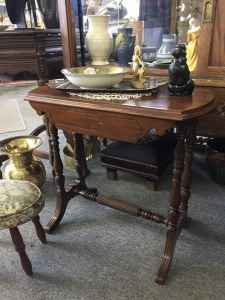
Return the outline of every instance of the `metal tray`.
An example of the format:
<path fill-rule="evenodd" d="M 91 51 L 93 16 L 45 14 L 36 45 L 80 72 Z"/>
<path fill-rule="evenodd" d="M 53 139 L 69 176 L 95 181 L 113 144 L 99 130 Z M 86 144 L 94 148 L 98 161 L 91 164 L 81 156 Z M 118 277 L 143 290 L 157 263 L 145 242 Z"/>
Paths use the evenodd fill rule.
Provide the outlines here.
<path fill-rule="evenodd" d="M 122 93 L 145 93 L 157 88 L 157 87 L 162 84 L 159 84 L 156 78 L 151 77 L 147 77 L 146 88 L 144 89 L 137 89 L 133 87 L 132 87 L 130 83 L 131 79 L 126 78 L 121 81 L 121 82 L 110 88 L 106 89 L 84 89 L 76 86 L 70 83 L 67 79 L 61 80 L 57 80 L 50 82 L 49 81 L 49 86 L 56 89 L 66 91 L 80 93 L 78 92 L 87 93 L 101 93 L 99 92 L 108 93 L 112 92 L 115 93 L 115 92 Z"/>

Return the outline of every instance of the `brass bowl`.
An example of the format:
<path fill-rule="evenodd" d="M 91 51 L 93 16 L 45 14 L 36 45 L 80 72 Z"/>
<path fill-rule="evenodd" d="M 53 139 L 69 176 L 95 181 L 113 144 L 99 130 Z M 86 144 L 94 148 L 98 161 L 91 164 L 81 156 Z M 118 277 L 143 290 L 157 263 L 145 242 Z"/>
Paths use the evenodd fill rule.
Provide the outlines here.
<path fill-rule="evenodd" d="M 63 150 L 64 155 L 64 159 L 66 166 L 67 166 L 72 169 L 76 168 L 75 167 L 75 160 L 74 156 L 73 149 L 68 142 L 67 145 Z M 91 154 L 92 143 L 84 143 L 84 148 L 86 157 L 86 161 L 93 156 Z"/>

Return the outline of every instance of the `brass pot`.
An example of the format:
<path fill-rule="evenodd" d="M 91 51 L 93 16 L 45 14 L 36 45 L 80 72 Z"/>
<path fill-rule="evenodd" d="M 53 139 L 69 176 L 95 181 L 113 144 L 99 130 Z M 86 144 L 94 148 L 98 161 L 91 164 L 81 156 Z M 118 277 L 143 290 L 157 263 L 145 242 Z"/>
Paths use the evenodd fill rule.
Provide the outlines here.
<path fill-rule="evenodd" d="M 29 135 L 27 136 L 21 136 L 5 139 L 0 142 L 0 154 L 3 154 L 9 156 L 9 160 L 5 163 L 2 169 L 2 175 L 3 179 L 14 180 L 19 180 L 28 181 L 33 183 L 39 187 L 43 185 L 46 179 L 46 172 L 43 164 L 41 160 L 36 157 L 34 157 L 32 153 L 34 149 L 40 146 L 43 142 L 41 138 L 36 136 Z"/>

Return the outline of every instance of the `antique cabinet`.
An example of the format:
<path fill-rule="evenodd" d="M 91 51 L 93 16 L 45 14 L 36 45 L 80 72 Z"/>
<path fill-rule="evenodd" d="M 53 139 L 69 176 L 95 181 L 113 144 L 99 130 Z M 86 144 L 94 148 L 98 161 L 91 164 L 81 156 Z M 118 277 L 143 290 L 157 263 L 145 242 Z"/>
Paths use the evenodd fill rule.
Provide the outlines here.
<path fill-rule="evenodd" d="M 37 27 L 37 15 L 33 12 L 33 17 L 36 16 L 36 22 L 30 22 L 33 28 L 29 28 L 27 20 L 33 19 L 25 17 L 27 9 L 31 3 L 38 3 L 33 0 L 28 2 L 26 7 L 26 0 L 15 1 L 9 0 L 1 0 L 0 13 L 3 19 L 3 24 L 9 24 L 11 26 L 5 30 L 0 30 L 0 79 L 7 80 L 12 80 L 19 74 L 23 72 L 25 74 L 22 78 L 27 79 L 33 74 L 37 75 L 39 85 L 44 85 L 47 81 L 47 77 L 52 76 L 61 76 L 60 72 L 63 67 L 62 53 L 61 36 L 58 23 L 56 22 L 58 18 L 53 18 L 52 24 L 48 17 L 47 24 L 51 24 L 56 29 L 42 29 Z M 49 16 L 51 16 L 51 6 L 53 9 L 53 14 L 57 4 L 57 0 L 48 1 L 48 6 L 44 9 L 43 4 L 47 1 L 39 0 L 40 8 L 44 11 L 49 10 Z M 12 28 L 10 20 L 16 25 Z M 29 14 L 32 16 L 30 7 Z M 28 76 L 27 72 L 31 73 Z"/>
<path fill-rule="evenodd" d="M 58 29 L 30 29 L 26 30 L 19 29 L 0 32 L 0 37 L 1 41 L 0 46 L 0 78 L 8 80 L 13 78 L 15 74 L 18 74 L 22 72 L 30 72 L 30 74 L 37 74 L 39 79 L 38 81 L 39 85 L 44 85 L 47 81 L 47 76 L 60 71 L 63 67 L 62 58 L 61 35 Z"/>

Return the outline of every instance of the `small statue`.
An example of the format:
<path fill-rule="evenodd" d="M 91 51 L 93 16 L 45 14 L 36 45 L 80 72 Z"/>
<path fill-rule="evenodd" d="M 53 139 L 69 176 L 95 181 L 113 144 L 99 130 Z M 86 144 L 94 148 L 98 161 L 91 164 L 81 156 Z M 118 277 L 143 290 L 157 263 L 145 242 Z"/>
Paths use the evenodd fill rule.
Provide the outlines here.
<path fill-rule="evenodd" d="M 142 84 L 146 83 L 146 79 L 145 76 L 147 64 L 146 62 L 141 61 L 141 65 L 142 65 L 140 69 L 138 70 L 138 74 L 139 80 Z"/>
<path fill-rule="evenodd" d="M 185 44 L 177 44 L 174 49 L 173 49 L 171 54 L 173 55 L 172 63 L 169 66 L 169 84 L 168 88 L 170 93 L 170 95 L 191 95 L 194 89 L 194 83 L 192 79 L 190 77 L 190 72 L 187 65 L 186 54 L 186 48 Z"/>
<path fill-rule="evenodd" d="M 146 71 L 147 63 L 142 61 L 141 60 L 142 51 L 141 46 L 137 45 L 134 50 L 134 54 L 132 58 L 133 64 L 132 71 L 133 69 L 133 77 L 131 83 L 132 86 L 136 88 L 142 89 L 145 88 L 146 78 L 145 80 L 145 75 Z M 141 63 L 141 67 L 140 69 L 140 65 Z"/>
<path fill-rule="evenodd" d="M 195 18 L 191 18 L 189 22 L 190 26 L 190 30 L 188 30 L 187 41 L 188 42 L 187 49 L 187 63 L 190 71 L 194 71 L 196 67 L 197 63 L 198 53 L 198 48 L 199 38 L 200 26 L 196 26 L 196 22 Z"/>

